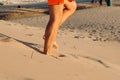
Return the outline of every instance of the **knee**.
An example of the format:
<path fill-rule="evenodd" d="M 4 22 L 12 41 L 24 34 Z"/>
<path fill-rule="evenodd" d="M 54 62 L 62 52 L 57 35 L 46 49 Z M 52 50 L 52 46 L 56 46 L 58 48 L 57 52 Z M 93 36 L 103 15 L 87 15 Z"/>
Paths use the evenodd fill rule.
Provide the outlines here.
<path fill-rule="evenodd" d="M 70 10 L 72 14 L 73 13 L 74 13 L 77 7 L 75 4 L 73 5 L 72 6 Z"/>
<path fill-rule="evenodd" d="M 77 8 L 77 4 L 75 2 L 72 9 L 72 13 L 73 11 L 74 13 Z"/>
<path fill-rule="evenodd" d="M 54 17 L 50 18 L 49 23 L 49 25 L 54 26 L 59 26 L 60 23 L 62 19 L 62 16 L 61 16 L 57 17 L 58 18 Z"/>
<path fill-rule="evenodd" d="M 56 24 L 60 22 L 61 18 L 52 18 L 51 20 L 50 18 L 50 23 Z"/>
<path fill-rule="evenodd" d="M 59 23 L 62 19 L 63 13 L 61 12 L 59 13 L 54 14 L 56 15 L 50 15 L 49 22 L 53 24 L 55 24 Z"/>
<path fill-rule="evenodd" d="M 76 10 L 77 6 L 76 2 L 74 0 L 73 2 L 73 6 L 72 7 L 74 11 Z"/>
<path fill-rule="evenodd" d="M 67 10 L 68 10 L 72 13 L 74 13 L 77 7 L 77 5 L 75 1 L 71 1 L 73 2 L 69 2 L 69 4 L 65 4 L 66 11 Z"/>

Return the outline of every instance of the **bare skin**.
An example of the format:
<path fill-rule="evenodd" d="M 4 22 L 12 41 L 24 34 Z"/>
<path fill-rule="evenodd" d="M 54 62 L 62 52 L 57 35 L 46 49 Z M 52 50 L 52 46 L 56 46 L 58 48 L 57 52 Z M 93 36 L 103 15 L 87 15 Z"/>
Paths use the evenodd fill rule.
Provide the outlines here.
<path fill-rule="evenodd" d="M 75 12 L 76 8 L 76 2 L 75 1 L 71 1 L 65 0 L 64 4 L 54 5 L 49 5 L 49 9 L 50 17 L 47 27 L 46 26 L 44 41 L 45 39 L 44 48 L 44 53 L 47 55 L 53 55 L 52 51 L 53 47 L 57 47 L 57 46 L 56 42 L 55 42 L 58 30 L 61 24 L 64 23 L 65 20 Z"/>
<path fill-rule="evenodd" d="M 59 45 L 58 47 L 58 44 L 55 42 L 54 41 L 53 48 L 58 49 Z M 43 37 L 44 41 L 45 39 L 45 34 Z"/>

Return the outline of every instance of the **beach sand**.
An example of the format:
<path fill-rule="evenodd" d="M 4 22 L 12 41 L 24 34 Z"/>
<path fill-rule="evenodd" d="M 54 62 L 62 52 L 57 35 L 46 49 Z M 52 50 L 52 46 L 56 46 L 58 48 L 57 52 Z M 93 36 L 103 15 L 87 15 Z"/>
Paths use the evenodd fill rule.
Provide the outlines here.
<path fill-rule="evenodd" d="M 59 53 L 66 55 L 67 56 L 61 57 L 57 57 L 44 55 L 42 49 L 44 45 L 44 41 L 42 38 L 44 34 L 45 27 L 47 23 L 48 19 L 48 15 L 42 15 L 38 17 L 22 18 L 23 19 L 10 20 L 8 21 L 0 20 L 0 55 L 1 53 L 0 60 L 0 80 L 119 80 L 120 78 L 120 40 L 119 42 L 120 35 L 119 30 L 120 32 L 120 7 L 107 7 L 103 6 L 105 7 L 99 7 L 81 10 L 77 10 L 72 17 L 67 20 L 62 26 L 60 29 L 56 40 L 59 45 L 59 49 L 55 49 L 54 52 Z"/>

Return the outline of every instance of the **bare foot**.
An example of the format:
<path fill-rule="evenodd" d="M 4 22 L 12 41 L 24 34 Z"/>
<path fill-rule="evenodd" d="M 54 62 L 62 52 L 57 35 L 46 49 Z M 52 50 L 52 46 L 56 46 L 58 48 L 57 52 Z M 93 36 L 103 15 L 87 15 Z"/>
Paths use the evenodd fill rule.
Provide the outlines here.
<path fill-rule="evenodd" d="M 54 41 L 53 48 L 58 49 L 59 47 L 57 43 L 55 42 Z M 45 34 L 43 37 L 44 41 L 45 39 Z"/>
<path fill-rule="evenodd" d="M 59 48 L 57 43 L 55 42 L 54 41 L 53 48 L 58 49 Z"/>
<path fill-rule="evenodd" d="M 62 55 L 60 51 L 59 53 L 59 50 L 53 48 L 52 53 L 49 53 L 45 54 L 46 55 L 51 56 L 56 58 L 59 57 L 65 57 L 67 56 L 63 54 Z M 44 53 L 44 49 L 45 48 L 40 48 L 40 51 L 43 52 L 44 55 Z"/>

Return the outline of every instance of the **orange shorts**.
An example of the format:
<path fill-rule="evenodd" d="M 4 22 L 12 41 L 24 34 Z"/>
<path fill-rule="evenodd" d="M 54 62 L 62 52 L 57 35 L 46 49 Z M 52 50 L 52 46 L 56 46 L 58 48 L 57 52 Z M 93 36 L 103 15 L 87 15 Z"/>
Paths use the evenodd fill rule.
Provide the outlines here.
<path fill-rule="evenodd" d="M 64 0 L 48 0 L 48 5 L 54 5 L 63 4 L 64 2 Z"/>

